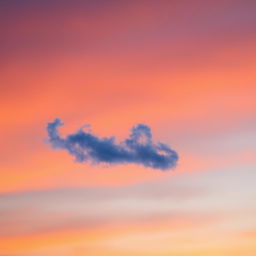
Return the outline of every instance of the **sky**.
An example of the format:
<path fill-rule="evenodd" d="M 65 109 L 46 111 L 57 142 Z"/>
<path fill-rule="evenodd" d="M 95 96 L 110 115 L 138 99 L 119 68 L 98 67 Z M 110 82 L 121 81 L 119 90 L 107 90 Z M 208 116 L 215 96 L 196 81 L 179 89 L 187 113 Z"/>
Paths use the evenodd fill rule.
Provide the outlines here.
<path fill-rule="evenodd" d="M 256 80 L 256 2 L 252 0 L 180 0 L 0 0 L 0 142 L 0 256 L 168 256 L 255 256 L 256 252 Z M 55 134 L 49 133 L 49 128 L 57 119 L 64 123 Z M 135 139 L 137 131 L 144 136 L 141 143 Z M 86 138 L 93 138 L 94 144 L 88 144 Z"/>

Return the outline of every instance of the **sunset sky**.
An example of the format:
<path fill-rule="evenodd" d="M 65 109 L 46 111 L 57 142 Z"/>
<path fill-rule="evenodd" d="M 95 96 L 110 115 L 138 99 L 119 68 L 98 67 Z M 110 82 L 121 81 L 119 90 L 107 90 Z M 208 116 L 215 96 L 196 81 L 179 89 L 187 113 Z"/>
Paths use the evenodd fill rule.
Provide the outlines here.
<path fill-rule="evenodd" d="M 0 169 L 0 256 L 211 256 L 256 256 L 256 1 L 249 0 L 13 0 L 0 0 Z M 154 143 L 161 142 L 167 145 L 179 155 L 177 166 L 171 163 L 171 168 L 152 168 L 140 161 L 122 161 L 114 164 L 85 161 L 79 164 L 66 150 L 55 150 L 51 147 L 47 131 L 47 124 L 59 117 L 65 125 L 59 128 L 62 137 L 76 133 L 83 125 L 90 124 L 94 135 L 98 138 L 115 137 L 116 144 L 121 145 L 136 124 L 144 124 L 151 129 Z"/>

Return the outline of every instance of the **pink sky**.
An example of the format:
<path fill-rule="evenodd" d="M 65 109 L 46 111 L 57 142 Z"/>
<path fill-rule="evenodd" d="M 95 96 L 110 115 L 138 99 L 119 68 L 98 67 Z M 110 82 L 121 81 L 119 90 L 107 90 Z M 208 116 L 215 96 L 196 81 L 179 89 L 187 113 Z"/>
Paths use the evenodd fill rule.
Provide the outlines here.
<path fill-rule="evenodd" d="M 164 256 L 168 255 L 187 256 L 254 256 L 256 252 L 256 190 L 255 186 L 256 172 L 256 118 L 256 55 L 255 18 L 256 4 L 249 0 L 237 1 L 177 1 L 157 0 L 105 1 L 15 0 L 0 2 L 1 39 L 0 58 L 1 113 L 0 128 L 1 132 L 0 163 L 1 168 L 0 195 L 0 256 L 46 256 L 50 255 L 79 256 L 87 255 L 120 256 L 137 255 Z M 155 170 L 134 164 L 120 164 L 107 167 L 100 165 L 93 166 L 88 163 L 76 163 L 67 152 L 53 150 L 47 142 L 46 124 L 58 116 L 66 124 L 60 129 L 63 135 L 72 133 L 85 124 L 91 124 L 95 134 L 100 137 L 115 136 L 117 141 L 125 140 L 133 124 L 144 123 L 150 126 L 155 141 L 161 141 L 169 145 L 178 152 L 180 158 L 176 169 L 168 171 Z"/>

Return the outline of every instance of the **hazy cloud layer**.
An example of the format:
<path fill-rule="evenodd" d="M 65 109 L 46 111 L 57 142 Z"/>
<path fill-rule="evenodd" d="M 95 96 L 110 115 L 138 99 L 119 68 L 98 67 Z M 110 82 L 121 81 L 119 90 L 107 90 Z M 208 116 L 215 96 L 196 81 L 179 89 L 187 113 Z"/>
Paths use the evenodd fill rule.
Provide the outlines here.
<path fill-rule="evenodd" d="M 95 164 L 103 163 L 112 164 L 118 164 L 134 163 L 143 165 L 147 167 L 164 170 L 167 170 L 175 167 L 178 159 L 178 154 L 167 145 L 162 143 L 153 144 L 151 131 L 149 127 L 143 124 L 139 124 L 133 127 L 128 138 L 119 143 L 115 143 L 115 137 L 107 137 L 100 138 L 90 132 L 85 131 L 81 128 L 78 132 L 68 135 L 64 138 L 60 137 L 58 130 L 58 127 L 63 125 L 60 119 L 56 119 L 52 122 L 48 123 L 47 130 L 48 131 L 49 141 L 54 148 L 67 150 L 72 155 L 75 157 L 76 161 L 81 162 L 89 161 Z"/>

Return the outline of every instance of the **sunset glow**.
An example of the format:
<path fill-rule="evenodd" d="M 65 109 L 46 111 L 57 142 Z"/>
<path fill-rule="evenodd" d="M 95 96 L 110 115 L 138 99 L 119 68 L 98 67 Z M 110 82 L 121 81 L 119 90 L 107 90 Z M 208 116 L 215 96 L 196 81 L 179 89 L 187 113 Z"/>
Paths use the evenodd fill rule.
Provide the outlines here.
<path fill-rule="evenodd" d="M 0 189 L 0 256 L 206 256 L 256 256 L 256 248 L 256 67 L 256 1 L 244 0 L 201 1 L 151 0 L 4 0 L 0 2 L 0 51 L 1 55 L 0 62 L 0 128 L 1 132 L 0 163 L 1 168 Z M 66 143 L 61 150 L 55 150 L 51 147 L 46 128 L 55 118 L 59 118 L 66 124 L 58 129 L 62 137 L 76 133 L 82 125 L 90 124 L 96 139 L 115 137 L 115 147 L 106 147 L 117 151 L 116 156 L 104 161 L 98 156 L 90 156 L 93 161 L 75 161 Z M 151 128 L 153 143 L 163 142 L 169 148 L 160 155 L 157 144 L 148 144 L 142 151 L 139 144 L 129 148 L 124 142 L 129 136 L 132 128 L 139 124 L 145 134 Z M 124 149 L 125 157 L 117 155 Z M 179 155 L 169 155 L 169 149 Z"/>

